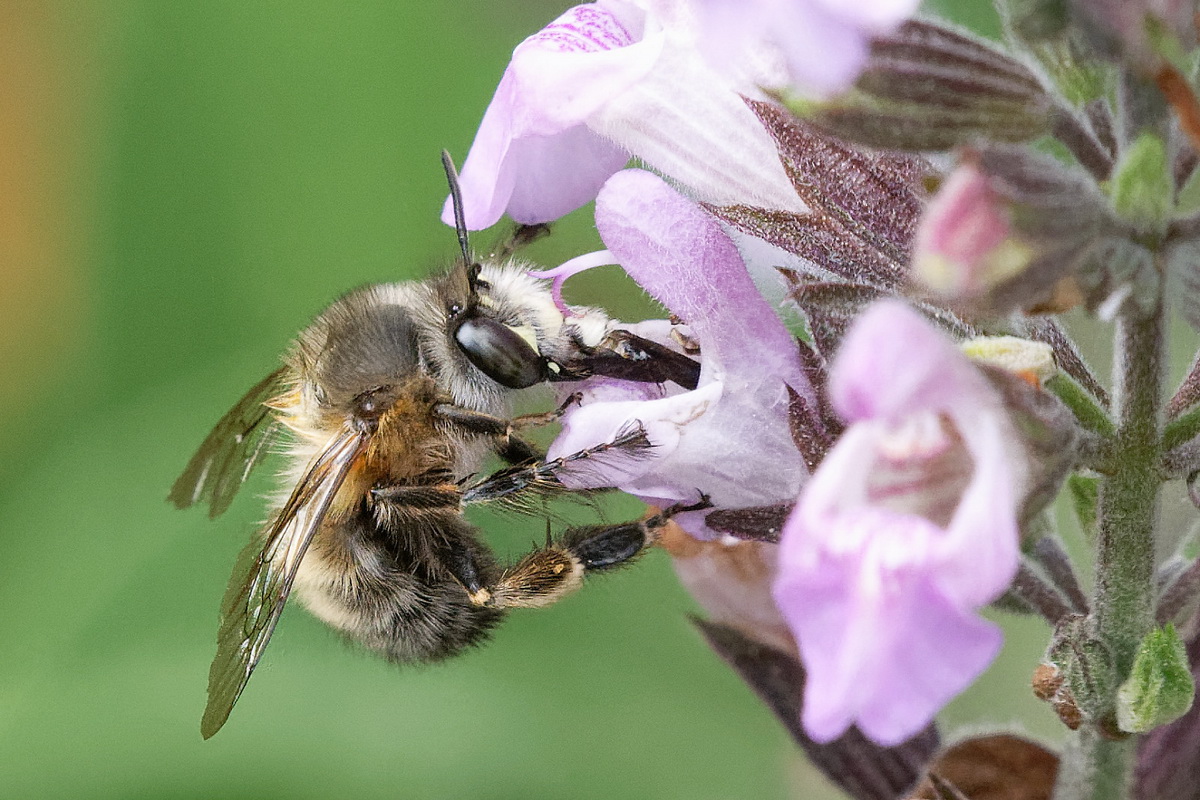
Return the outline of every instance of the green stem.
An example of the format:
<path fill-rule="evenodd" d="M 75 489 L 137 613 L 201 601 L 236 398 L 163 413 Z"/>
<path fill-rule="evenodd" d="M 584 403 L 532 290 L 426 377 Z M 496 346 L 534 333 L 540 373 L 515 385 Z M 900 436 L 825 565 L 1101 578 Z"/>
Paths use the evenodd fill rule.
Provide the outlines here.
<path fill-rule="evenodd" d="M 1160 477 L 1157 472 L 1159 453 L 1164 336 L 1162 308 L 1144 319 L 1129 311 L 1117 322 L 1114 373 L 1113 408 L 1117 426 L 1113 449 L 1113 472 L 1102 479 L 1099 496 L 1095 594 L 1093 600 L 1093 634 L 1111 653 L 1116 687 L 1128 676 L 1140 641 L 1153 628 L 1153 591 L 1154 545 Z M 1116 741 L 1105 737 L 1096 727 L 1090 726 L 1081 731 L 1075 746 L 1065 755 L 1057 797 L 1075 800 L 1123 800 L 1128 797 L 1137 737 Z"/>
<path fill-rule="evenodd" d="M 1160 479 L 1158 472 L 1162 380 L 1163 330 L 1161 310 L 1145 320 L 1118 320 L 1114 399 L 1118 427 L 1114 450 L 1115 472 L 1101 482 L 1095 611 L 1097 632 L 1111 649 L 1118 675 L 1123 681 L 1131 666 L 1138 646 L 1153 624 L 1153 598 L 1154 540 Z"/>

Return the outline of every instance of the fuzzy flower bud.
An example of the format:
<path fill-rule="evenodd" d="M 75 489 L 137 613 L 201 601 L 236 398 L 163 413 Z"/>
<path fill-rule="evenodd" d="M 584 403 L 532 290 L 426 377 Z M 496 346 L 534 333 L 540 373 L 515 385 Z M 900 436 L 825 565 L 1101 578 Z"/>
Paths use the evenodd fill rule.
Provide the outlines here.
<path fill-rule="evenodd" d="M 969 299 L 980 298 L 993 287 L 1019 274 L 1034 256 L 1031 248 L 1014 235 L 1011 216 L 1002 199 L 991 187 L 987 177 L 976 164 L 966 163 L 952 173 L 930 204 L 916 233 L 913 261 L 915 281 L 938 296 Z"/>
<path fill-rule="evenodd" d="M 1085 302 L 1094 309 L 1139 273 L 1136 267 L 1121 271 L 1107 255 L 1124 244 L 1128 227 L 1113 217 L 1109 203 L 1092 180 L 1079 168 L 1065 166 L 1048 156 L 1013 146 L 984 145 L 962 151 L 959 163 L 928 206 L 916 233 L 913 260 L 914 282 L 930 293 L 935 301 L 975 315 L 1002 314 L 1014 311 L 1062 311 Z"/>

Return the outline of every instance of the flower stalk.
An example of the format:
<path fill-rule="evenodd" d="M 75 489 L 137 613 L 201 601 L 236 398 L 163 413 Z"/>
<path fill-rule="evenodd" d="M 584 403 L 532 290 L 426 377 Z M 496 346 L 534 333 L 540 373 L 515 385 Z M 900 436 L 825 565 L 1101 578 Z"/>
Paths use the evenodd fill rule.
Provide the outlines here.
<path fill-rule="evenodd" d="M 1140 642 L 1154 626 L 1154 550 L 1160 480 L 1158 469 L 1165 328 L 1161 302 L 1148 317 L 1131 307 L 1118 318 L 1115 330 L 1113 404 L 1117 427 L 1113 443 L 1113 471 L 1101 480 L 1096 547 L 1096 586 L 1093 600 L 1095 637 L 1108 647 L 1118 684 L 1128 676 Z M 1065 753 L 1056 796 L 1065 800 L 1117 800 L 1128 796 L 1137 738 L 1115 736 L 1103 721 L 1080 729 L 1078 742 Z"/>

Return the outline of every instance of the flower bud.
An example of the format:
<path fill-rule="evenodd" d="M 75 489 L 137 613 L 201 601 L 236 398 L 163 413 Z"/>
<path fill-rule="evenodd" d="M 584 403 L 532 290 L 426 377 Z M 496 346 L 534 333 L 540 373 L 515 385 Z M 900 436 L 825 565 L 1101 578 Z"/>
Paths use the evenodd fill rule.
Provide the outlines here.
<path fill-rule="evenodd" d="M 1131 673 L 1118 690 L 1116 711 L 1118 724 L 1121 730 L 1132 733 L 1143 733 L 1176 720 L 1190 709 L 1194 698 L 1195 688 L 1183 643 L 1173 625 L 1169 624 L 1146 635 L 1137 651 Z"/>
<path fill-rule="evenodd" d="M 977 298 L 991 288 L 1019 274 L 1034 257 L 1031 247 L 1014 236 L 1009 209 L 990 185 L 987 177 L 975 164 L 965 163 L 952 173 L 930 204 L 916 233 L 913 263 L 915 280 L 938 296 L 957 298 Z"/>
<path fill-rule="evenodd" d="M 1115 676 L 1110 653 L 1105 644 L 1096 638 L 1089 618 L 1077 614 L 1066 618 L 1058 624 L 1047 652 L 1047 661 L 1058 669 L 1064 683 L 1054 697 L 1063 699 L 1072 709 L 1064 719 L 1099 722 L 1111 714 Z M 1060 709 L 1056 703 L 1056 711 L 1062 716 L 1066 708 Z"/>
<path fill-rule="evenodd" d="M 953 306 L 972 315 L 1004 314 L 1013 311 L 1063 311 L 1086 300 L 1094 308 L 1139 270 L 1117 276 L 1097 255 L 1111 250 L 1110 241 L 1120 241 L 1120 226 L 1114 224 L 1108 204 L 1092 180 L 1078 169 L 1066 167 L 1054 159 L 1023 148 L 989 145 L 962 151 L 959 164 L 929 204 L 917 230 L 912 264 L 914 282 L 934 295 L 940 304 Z M 1095 288 L 1108 293 L 1087 292 Z"/>
<path fill-rule="evenodd" d="M 1033 387 L 1039 388 L 1058 372 L 1052 348 L 1048 344 L 1010 336 L 981 336 L 962 342 L 960 347 L 966 355 L 974 361 L 1003 369 L 1024 379 Z"/>

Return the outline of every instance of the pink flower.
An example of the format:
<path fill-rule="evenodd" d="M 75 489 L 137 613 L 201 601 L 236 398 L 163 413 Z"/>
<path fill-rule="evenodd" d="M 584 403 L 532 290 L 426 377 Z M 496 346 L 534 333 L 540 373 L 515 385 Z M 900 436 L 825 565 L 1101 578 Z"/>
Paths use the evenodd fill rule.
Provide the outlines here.
<path fill-rule="evenodd" d="M 922 729 L 947 701 L 964 689 L 986 668 L 1001 647 L 1001 631 L 974 613 L 1006 590 L 1019 563 L 1017 510 L 1024 473 L 1017 437 L 994 389 L 957 348 L 908 307 L 896 301 L 881 301 L 869 309 L 849 331 L 830 374 L 830 398 L 849 426 L 808 483 L 783 532 L 775 599 L 796 637 L 808 675 L 802 720 L 816 741 L 830 741 L 854 723 L 881 745 L 897 744 Z"/>
<path fill-rule="evenodd" d="M 1033 250 L 1014 235 L 1008 204 L 992 189 L 987 175 L 975 164 L 966 161 L 952 173 L 932 200 L 922 219 L 915 238 L 913 263 L 916 280 L 940 296 L 960 299 L 981 297 L 991 288 L 1021 272 L 1033 257 Z"/>
<path fill-rule="evenodd" d="M 703 355 L 699 385 L 694 391 L 608 379 L 592 379 L 583 383 L 584 402 L 565 416 L 563 431 L 549 451 L 552 458 L 607 441 L 636 421 L 644 427 L 654 447 L 648 454 L 561 476 L 571 486 L 616 486 L 654 505 L 693 501 L 703 491 L 716 506 L 733 508 L 789 502 L 798 492 L 807 472 L 789 434 L 787 385 L 813 402 L 813 392 L 802 371 L 793 338 L 756 289 L 734 245 L 714 219 L 651 173 L 628 169 L 611 178 L 597 198 L 596 223 L 609 252 L 642 287 L 686 322 Z M 716 535 L 704 525 L 704 512 L 692 512 L 675 518 L 686 530 L 701 539 Z M 643 322 L 638 334 L 667 341 L 668 324 Z"/>
<path fill-rule="evenodd" d="M 811 96 L 824 97 L 849 88 L 866 63 L 870 37 L 891 32 L 916 11 L 920 0 L 861 0 L 855 3 L 839 0 L 696 0 L 705 51 L 719 64 L 739 59 L 747 49 L 761 49 L 766 42 L 776 46 L 786 64 L 790 80 L 796 89 Z"/>
<path fill-rule="evenodd" d="M 786 210 L 804 210 L 777 157 L 774 144 L 738 92 L 757 94 L 756 82 L 743 76 L 718 75 L 694 54 L 694 23 L 671 2 L 647 3 L 649 11 L 620 0 L 603 0 L 574 7 L 517 47 L 485 115 L 462 170 L 461 179 L 468 229 L 492 226 L 505 213 L 525 224 L 551 221 L 593 199 L 606 179 L 624 166 L 632 154 L 688 187 L 701 199 L 719 204 L 747 203 Z M 448 203 L 441 218 L 452 225 L 453 217 Z"/>

